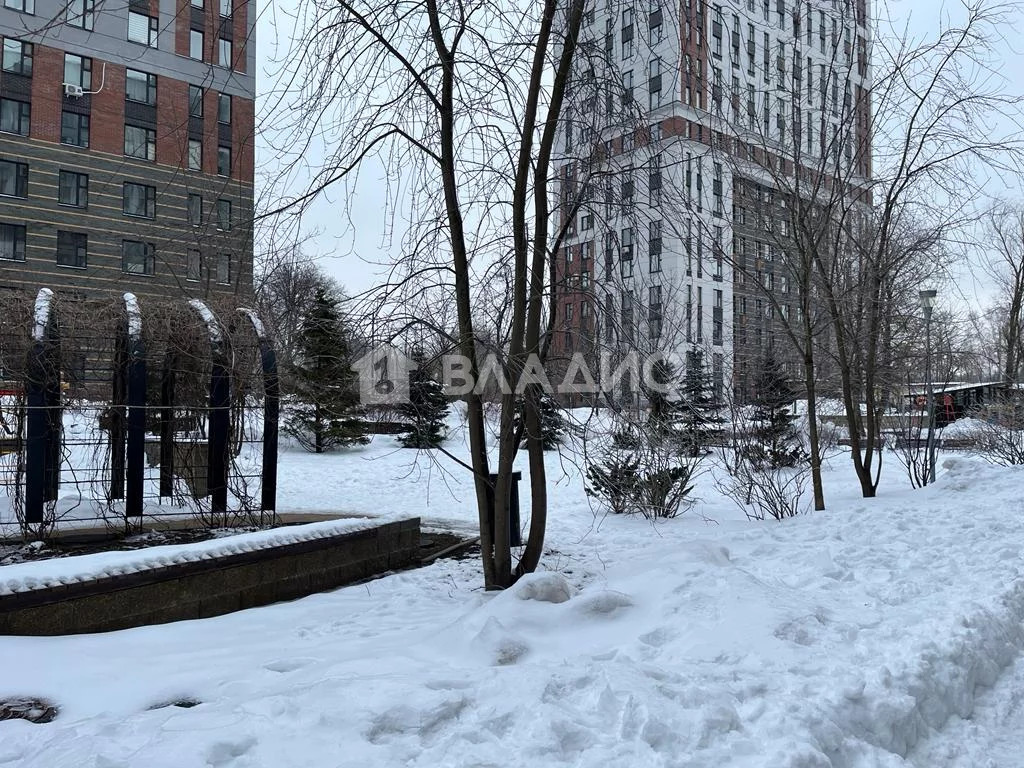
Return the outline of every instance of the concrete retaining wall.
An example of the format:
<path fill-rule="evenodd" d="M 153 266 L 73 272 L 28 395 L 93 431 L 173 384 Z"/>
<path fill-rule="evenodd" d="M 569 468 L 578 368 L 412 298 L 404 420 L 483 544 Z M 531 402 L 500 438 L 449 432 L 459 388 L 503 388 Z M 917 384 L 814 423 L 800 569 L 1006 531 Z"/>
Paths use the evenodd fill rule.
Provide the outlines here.
<path fill-rule="evenodd" d="M 200 561 L 183 563 L 134 573 L 0 596 L 0 635 L 55 635 L 98 632 L 189 619 L 204 618 L 285 600 L 306 596 L 419 562 L 420 519 L 414 518 L 359 531 Z"/>

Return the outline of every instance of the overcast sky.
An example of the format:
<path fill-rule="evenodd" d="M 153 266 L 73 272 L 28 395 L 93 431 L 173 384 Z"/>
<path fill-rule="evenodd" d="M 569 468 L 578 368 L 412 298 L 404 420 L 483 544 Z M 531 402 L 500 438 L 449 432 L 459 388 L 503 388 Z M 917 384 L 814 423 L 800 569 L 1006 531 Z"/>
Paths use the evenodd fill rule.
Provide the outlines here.
<path fill-rule="evenodd" d="M 356 194 L 347 201 L 339 199 L 340 191 L 317 202 L 305 220 L 307 233 L 316 234 L 306 245 L 307 252 L 317 256 L 326 270 L 340 281 L 351 295 L 371 287 L 380 279 L 389 256 L 384 218 L 384 169 L 367 163 L 362 169 Z M 268 106 L 266 96 L 273 79 L 274 61 L 285 53 L 290 26 L 282 13 L 295 6 L 296 0 L 269 0 L 261 9 L 257 31 L 259 68 L 257 114 L 265 113 Z M 934 0 L 868 0 L 878 14 L 887 14 L 894 28 L 901 29 L 906 25 L 912 35 L 925 38 L 936 29 L 942 14 L 959 15 L 959 1 L 939 3 Z M 1005 65 L 1001 69 L 1011 88 L 1024 89 L 1024 44 L 1019 44 L 1024 17 L 1018 17 L 1014 29 L 1005 29 L 1001 47 Z M 987 286 L 974 278 L 974 270 L 966 265 L 957 272 L 955 286 L 946 286 L 947 291 L 958 295 L 957 304 L 968 308 L 986 302 Z M 1024 199 L 1024 187 L 1003 191 L 994 183 L 992 193 Z M 260 157 L 263 151 L 257 146 L 257 168 L 270 159 Z M 351 215 L 346 215 L 346 201 Z"/>

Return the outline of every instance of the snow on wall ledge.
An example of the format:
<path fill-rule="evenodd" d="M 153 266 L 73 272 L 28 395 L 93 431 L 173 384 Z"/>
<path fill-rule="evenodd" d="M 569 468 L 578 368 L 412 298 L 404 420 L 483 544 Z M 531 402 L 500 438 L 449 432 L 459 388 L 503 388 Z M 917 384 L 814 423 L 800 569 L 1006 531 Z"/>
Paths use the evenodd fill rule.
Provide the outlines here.
<path fill-rule="evenodd" d="M 0 596 L 91 581 L 187 563 L 203 561 L 337 536 L 341 534 L 371 530 L 392 519 L 352 518 L 278 528 L 188 544 L 159 546 L 140 550 L 109 552 L 20 563 L 0 567 Z"/>
<path fill-rule="evenodd" d="M 365 521 L 345 521 L 307 526 L 300 532 L 276 531 L 242 537 L 243 542 L 203 542 L 214 546 L 169 548 L 175 551 L 118 566 L 108 562 L 101 569 L 84 572 L 67 572 L 78 580 L 67 583 L 46 579 L 52 586 L 0 595 L 0 635 L 48 636 L 100 632 L 223 615 L 248 608 L 299 598 L 419 563 L 419 518 L 368 525 Z"/>

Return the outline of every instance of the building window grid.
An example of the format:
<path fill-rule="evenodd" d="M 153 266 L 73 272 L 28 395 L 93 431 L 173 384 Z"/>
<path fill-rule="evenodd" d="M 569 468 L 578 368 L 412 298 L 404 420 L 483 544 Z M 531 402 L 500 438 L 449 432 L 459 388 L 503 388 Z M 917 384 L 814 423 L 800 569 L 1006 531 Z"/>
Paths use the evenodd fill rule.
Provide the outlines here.
<path fill-rule="evenodd" d="M 155 106 L 157 101 L 157 76 L 132 69 L 126 69 L 126 87 L 125 96 L 126 100 Z"/>
<path fill-rule="evenodd" d="M 29 102 L 6 98 L 0 98 L 0 132 L 10 133 L 19 135 L 28 136 L 30 132 L 30 120 L 31 108 Z"/>
<path fill-rule="evenodd" d="M 124 142 L 124 154 L 129 157 L 151 161 L 156 161 L 156 147 L 155 130 L 141 126 L 125 125 Z"/>
<path fill-rule="evenodd" d="M 60 170 L 58 180 L 58 204 L 85 209 L 88 205 L 88 175 L 71 171 Z"/>
<path fill-rule="evenodd" d="M 3 71 L 28 77 L 32 76 L 34 49 L 33 44 L 5 37 L 3 41 L 2 66 Z"/>
<path fill-rule="evenodd" d="M 90 31 L 94 29 L 95 13 L 95 0 L 69 0 L 66 9 L 66 20 L 69 25 L 81 28 Z"/>
<path fill-rule="evenodd" d="M 202 272 L 202 261 L 201 252 L 197 249 L 188 249 L 186 255 L 186 280 L 196 282 L 201 280 Z"/>
<path fill-rule="evenodd" d="M 156 211 L 156 187 L 129 182 L 123 182 L 123 213 L 128 216 L 154 219 Z"/>
<path fill-rule="evenodd" d="M 17 261 L 25 262 L 26 242 L 26 226 L 17 224 L 0 223 L 0 260 Z"/>
<path fill-rule="evenodd" d="M 152 276 L 155 272 L 155 247 L 150 243 L 138 241 L 122 240 L 122 272 L 127 274 Z"/>
<path fill-rule="evenodd" d="M 129 10 L 128 15 L 128 27 L 127 40 L 154 48 L 158 48 L 158 19 L 144 14 Z"/>
<path fill-rule="evenodd" d="M 28 178 L 29 168 L 28 164 L 14 161 L 0 160 L 0 196 L 27 198 L 28 194 Z"/>
<path fill-rule="evenodd" d="M 188 197 L 187 212 L 188 223 L 192 226 L 201 226 L 203 215 L 203 199 L 201 195 L 189 193 Z"/>
<path fill-rule="evenodd" d="M 89 144 L 90 122 L 90 116 L 64 111 L 61 120 L 61 144 L 88 148 Z"/>
<path fill-rule="evenodd" d="M 64 60 L 64 83 L 77 86 L 81 88 L 85 91 L 90 91 L 92 84 L 92 60 L 91 58 L 69 53 L 65 53 Z"/>
<path fill-rule="evenodd" d="M 57 239 L 56 262 L 59 266 L 82 269 L 87 268 L 88 237 L 86 233 L 57 230 Z"/>

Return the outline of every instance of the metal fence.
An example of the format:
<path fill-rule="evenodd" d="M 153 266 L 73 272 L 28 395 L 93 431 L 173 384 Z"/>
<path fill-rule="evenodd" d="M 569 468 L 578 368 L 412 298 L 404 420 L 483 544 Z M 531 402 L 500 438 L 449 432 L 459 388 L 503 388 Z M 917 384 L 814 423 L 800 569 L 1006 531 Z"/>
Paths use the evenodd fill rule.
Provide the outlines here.
<path fill-rule="evenodd" d="M 36 297 L 4 297 L 0 315 L 0 531 L 41 539 L 58 527 L 116 526 L 130 530 L 147 518 L 192 517 L 204 525 L 264 524 L 274 519 L 278 441 L 279 397 L 275 351 L 257 316 L 249 309 L 184 300 L 139 302 L 131 293 L 115 299 L 91 300 L 59 296 L 44 287 Z"/>

